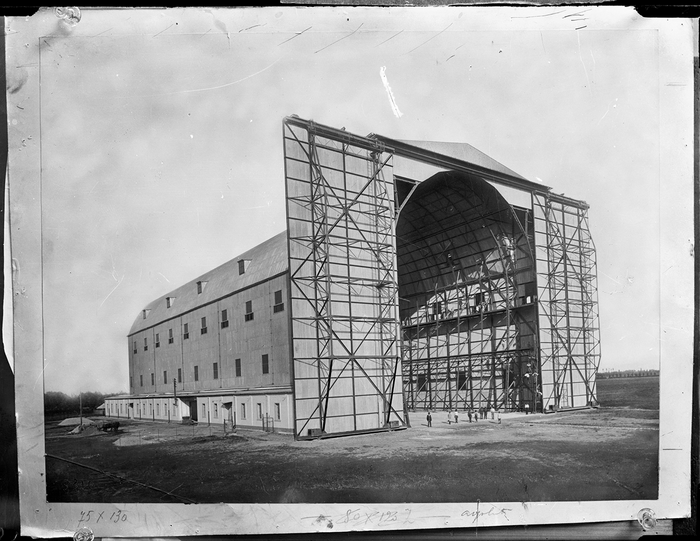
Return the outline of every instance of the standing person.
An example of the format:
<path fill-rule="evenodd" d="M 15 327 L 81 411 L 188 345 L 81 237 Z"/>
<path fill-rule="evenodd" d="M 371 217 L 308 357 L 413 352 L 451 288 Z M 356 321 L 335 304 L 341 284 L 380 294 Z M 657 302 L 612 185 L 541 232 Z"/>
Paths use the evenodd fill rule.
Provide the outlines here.
<path fill-rule="evenodd" d="M 431 427 L 432 425 L 432 416 L 430 411 L 428 411 L 426 419 L 427 419 L 428 427 Z"/>
<path fill-rule="evenodd" d="M 458 412 L 459 411 L 455 410 L 454 415 L 454 420 L 457 425 L 458 422 Z"/>
<path fill-rule="evenodd" d="M 490 412 L 491 410 L 491 419 L 494 420 L 495 418 L 495 409 L 492 405 Z"/>
<path fill-rule="evenodd" d="M 499 409 L 497 417 L 498 419 L 498 424 L 501 424 L 501 414 Z"/>
<path fill-rule="evenodd" d="M 530 410 L 529 404 L 526 403 L 525 406 L 525 414 L 528 415 Z"/>
<path fill-rule="evenodd" d="M 448 410 L 448 417 L 447 415 L 448 424 L 451 424 L 452 422 L 452 414 L 453 416 L 452 410 Z"/>
<path fill-rule="evenodd" d="M 472 411 L 470 407 L 467 411 L 467 414 L 469 423 L 472 423 Z"/>

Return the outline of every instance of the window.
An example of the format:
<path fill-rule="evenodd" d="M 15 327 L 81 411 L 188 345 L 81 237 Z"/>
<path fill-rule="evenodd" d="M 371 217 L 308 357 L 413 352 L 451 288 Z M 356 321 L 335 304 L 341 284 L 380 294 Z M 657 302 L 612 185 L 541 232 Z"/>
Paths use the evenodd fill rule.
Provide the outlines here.
<path fill-rule="evenodd" d="M 164 384 L 167 384 L 168 382 L 167 375 L 167 371 L 164 371 L 163 374 Z"/>
<path fill-rule="evenodd" d="M 213 363 L 213 379 L 218 379 L 218 363 Z"/>
<path fill-rule="evenodd" d="M 189 328 L 188 323 L 184 323 L 183 334 L 183 339 L 188 339 L 189 337 Z"/>
<path fill-rule="evenodd" d="M 145 308 L 142 312 L 142 315 L 143 319 L 146 319 L 150 310 L 146 309 Z"/>
<path fill-rule="evenodd" d="M 202 317 L 201 320 L 201 333 L 202 335 L 207 334 L 206 317 Z"/>
<path fill-rule="evenodd" d="M 143 387 L 143 375 L 140 375 L 140 386 Z"/>
<path fill-rule="evenodd" d="M 247 261 L 242 259 L 238 261 L 239 276 L 245 274 Z"/>
<path fill-rule="evenodd" d="M 240 359 L 235 359 L 235 377 L 241 377 L 241 359 L 239 358 Z"/>
<path fill-rule="evenodd" d="M 133 353 L 136 354 L 137 352 L 137 343 L 135 340 L 133 343 Z"/>
<path fill-rule="evenodd" d="M 252 301 L 246 301 L 245 308 L 245 321 L 250 321 L 254 319 L 253 309 L 252 305 Z"/>
<path fill-rule="evenodd" d="M 203 403 L 201 407 L 202 415 L 202 419 L 206 418 L 206 404 Z"/>
<path fill-rule="evenodd" d="M 466 389 L 467 383 L 467 373 L 463 371 L 458 371 L 457 374 L 458 387 L 456 388 L 459 390 Z"/>
<path fill-rule="evenodd" d="M 475 311 L 480 312 L 486 311 L 488 309 L 489 299 L 488 292 L 480 292 L 475 295 Z"/>
<path fill-rule="evenodd" d="M 245 420 L 246 418 L 246 405 L 247 404 L 243 403 L 241 405 L 241 419 Z"/>
<path fill-rule="evenodd" d="M 269 359 L 268 354 L 264 354 L 263 356 L 262 354 L 262 373 L 264 374 L 268 374 L 269 372 Z"/>
<path fill-rule="evenodd" d="M 147 337 L 145 337 L 144 340 L 144 351 L 147 351 L 148 349 L 148 344 Z"/>
<path fill-rule="evenodd" d="M 174 340 L 173 331 L 171 327 L 168 332 L 168 342 L 169 344 L 173 344 Z"/>
<path fill-rule="evenodd" d="M 284 310 L 284 304 L 282 298 L 282 292 L 283 291 L 279 290 L 274 292 L 274 301 L 273 312 L 276 313 L 280 312 Z"/>
<path fill-rule="evenodd" d="M 197 284 L 197 293 L 200 294 L 202 293 L 207 283 L 206 281 L 198 281 Z"/>
<path fill-rule="evenodd" d="M 260 420 L 262 419 L 262 405 L 261 403 L 257 403 L 256 406 L 257 415 L 257 419 Z"/>
<path fill-rule="evenodd" d="M 130 376 L 130 387 L 133 387 L 133 376 Z"/>
<path fill-rule="evenodd" d="M 274 404 L 275 418 L 277 420 L 281 420 L 281 410 L 280 403 L 276 403 Z"/>
<path fill-rule="evenodd" d="M 151 373 L 151 384 L 152 386 L 155 385 L 155 380 L 154 375 L 155 377 L 154 373 Z"/>
<path fill-rule="evenodd" d="M 182 383 L 182 369 L 180 368 L 178 368 L 178 373 L 177 380 L 178 378 L 178 383 Z"/>
<path fill-rule="evenodd" d="M 160 342 L 159 333 L 156 333 L 155 336 L 155 347 L 158 348 L 160 347 Z"/>
<path fill-rule="evenodd" d="M 171 308 L 172 304 L 173 304 L 174 298 L 172 297 L 167 297 L 166 300 L 166 308 Z"/>
<path fill-rule="evenodd" d="M 198 381 L 199 379 L 198 370 L 198 366 L 194 366 L 194 381 Z"/>
<path fill-rule="evenodd" d="M 157 404 L 156 405 L 156 415 L 160 416 L 160 403 L 159 403 Z"/>
<path fill-rule="evenodd" d="M 221 311 L 221 328 L 227 328 L 229 325 L 227 310 L 225 309 Z"/>
<path fill-rule="evenodd" d="M 214 406 L 214 417 L 215 419 L 218 418 L 218 404 L 215 403 Z"/>

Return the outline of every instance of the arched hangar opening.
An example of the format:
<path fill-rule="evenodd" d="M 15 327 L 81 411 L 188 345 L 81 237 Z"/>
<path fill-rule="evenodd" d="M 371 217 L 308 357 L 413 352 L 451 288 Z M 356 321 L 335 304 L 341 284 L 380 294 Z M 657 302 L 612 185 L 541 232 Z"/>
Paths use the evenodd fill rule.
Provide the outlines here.
<path fill-rule="evenodd" d="M 494 186 L 478 176 L 463 172 L 448 171 L 439 173 L 416 185 L 402 204 L 396 227 L 399 302 L 403 347 L 403 387 L 407 409 L 467 409 L 494 408 L 506 411 L 539 410 L 539 398 L 536 302 L 536 278 L 533 259 L 532 217 L 530 210 L 511 205 Z"/>

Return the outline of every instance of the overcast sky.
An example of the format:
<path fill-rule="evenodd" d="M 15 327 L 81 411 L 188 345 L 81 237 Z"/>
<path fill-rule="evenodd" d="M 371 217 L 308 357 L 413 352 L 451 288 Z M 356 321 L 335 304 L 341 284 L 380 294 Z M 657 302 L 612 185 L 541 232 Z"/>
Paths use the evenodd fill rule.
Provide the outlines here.
<path fill-rule="evenodd" d="M 41 102 L 44 269 L 45 379 L 46 390 L 111 392 L 128 390 L 127 331 L 145 304 L 285 229 L 282 118 L 292 114 L 362 135 L 377 133 L 395 138 L 469 143 L 527 178 L 590 204 L 590 226 L 597 249 L 603 369 L 659 368 L 659 93 L 658 38 L 628 11 L 553 8 L 490 10 L 487 19 L 471 8 L 389 9 L 321 8 L 270 8 L 245 10 L 87 10 L 72 31 L 58 26 L 54 36 L 44 38 L 41 50 Z M 393 106 L 381 75 L 382 68 L 395 102 Z"/>

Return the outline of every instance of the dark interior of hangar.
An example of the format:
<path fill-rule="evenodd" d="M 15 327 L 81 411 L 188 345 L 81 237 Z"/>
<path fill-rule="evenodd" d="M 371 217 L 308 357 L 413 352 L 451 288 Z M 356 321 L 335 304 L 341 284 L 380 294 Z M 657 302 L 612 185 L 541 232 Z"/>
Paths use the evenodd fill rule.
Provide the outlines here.
<path fill-rule="evenodd" d="M 403 375 L 406 406 L 410 409 L 498 408 L 508 411 L 540 408 L 536 346 L 536 286 L 532 248 L 532 217 L 530 211 L 510 205 L 496 188 L 478 176 L 463 172 L 450 171 L 437 174 L 421 183 L 409 187 L 407 182 L 397 191 L 402 202 L 396 229 L 400 316 L 403 336 Z"/>

